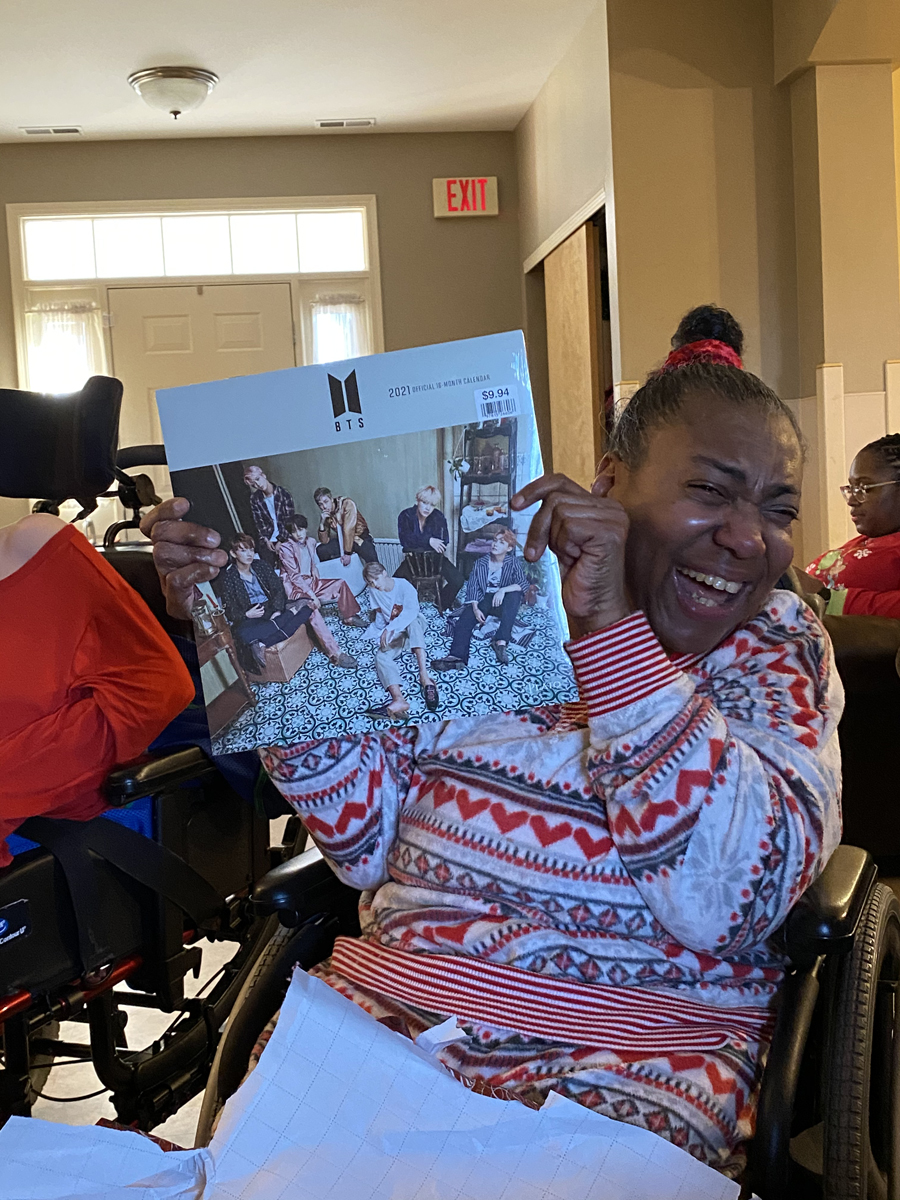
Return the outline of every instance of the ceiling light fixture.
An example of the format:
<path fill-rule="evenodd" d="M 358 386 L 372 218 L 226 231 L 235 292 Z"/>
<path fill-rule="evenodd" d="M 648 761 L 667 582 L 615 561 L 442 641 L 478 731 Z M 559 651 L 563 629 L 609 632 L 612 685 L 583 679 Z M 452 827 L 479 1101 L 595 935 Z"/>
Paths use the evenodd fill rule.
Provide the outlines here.
<path fill-rule="evenodd" d="M 180 66 L 162 66 L 137 71 L 130 75 L 127 81 L 148 106 L 170 113 L 175 120 L 183 113 L 194 110 L 202 104 L 219 80 L 217 75 L 205 69 Z"/>

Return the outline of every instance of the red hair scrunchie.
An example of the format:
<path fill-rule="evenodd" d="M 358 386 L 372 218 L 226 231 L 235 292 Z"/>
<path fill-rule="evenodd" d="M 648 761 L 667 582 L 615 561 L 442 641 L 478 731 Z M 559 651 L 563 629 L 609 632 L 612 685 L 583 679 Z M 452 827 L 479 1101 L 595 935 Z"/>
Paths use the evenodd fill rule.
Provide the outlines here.
<path fill-rule="evenodd" d="M 714 339 L 705 339 L 684 345 L 670 352 L 660 371 L 670 371 L 694 362 L 708 362 L 732 366 L 743 371 L 742 359 L 732 347 L 721 341 Z"/>

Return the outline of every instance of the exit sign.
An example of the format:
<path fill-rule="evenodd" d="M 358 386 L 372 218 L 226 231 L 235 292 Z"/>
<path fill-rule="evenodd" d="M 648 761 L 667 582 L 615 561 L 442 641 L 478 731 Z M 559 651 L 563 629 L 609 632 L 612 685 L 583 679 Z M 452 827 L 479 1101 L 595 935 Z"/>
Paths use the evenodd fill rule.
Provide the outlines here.
<path fill-rule="evenodd" d="M 486 215 L 499 215 L 497 177 L 462 177 L 458 178 L 433 178 L 434 217 L 448 217 Z"/>

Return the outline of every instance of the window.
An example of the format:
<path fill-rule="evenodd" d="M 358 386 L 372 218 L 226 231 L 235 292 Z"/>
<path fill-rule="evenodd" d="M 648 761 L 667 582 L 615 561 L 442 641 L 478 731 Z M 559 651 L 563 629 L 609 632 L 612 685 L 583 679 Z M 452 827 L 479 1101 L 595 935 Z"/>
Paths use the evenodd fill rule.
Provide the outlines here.
<path fill-rule="evenodd" d="M 357 357 L 370 353 L 365 317 L 365 301 L 361 295 L 318 295 L 310 303 L 313 344 L 313 363 L 322 363 Z"/>
<path fill-rule="evenodd" d="M 37 304 L 25 313 L 27 348 L 27 382 L 30 390 L 55 394 L 64 394 L 78 391 L 90 376 L 107 372 L 106 359 L 99 305 L 91 301 L 71 300 Z"/>
<path fill-rule="evenodd" d="M 110 306 L 109 289 L 282 281 L 289 283 L 298 366 L 378 352 L 383 346 L 375 197 L 358 195 L 300 198 L 7 205 L 20 387 L 60 393 L 78 389 L 90 374 L 114 370 L 115 333 L 106 314 Z"/>
<path fill-rule="evenodd" d="M 302 211 L 115 215 L 80 218 L 45 216 L 22 218 L 21 225 L 25 282 L 103 279 L 283 274 L 345 274 L 369 271 L 364 208 L 303 209 Z"/>

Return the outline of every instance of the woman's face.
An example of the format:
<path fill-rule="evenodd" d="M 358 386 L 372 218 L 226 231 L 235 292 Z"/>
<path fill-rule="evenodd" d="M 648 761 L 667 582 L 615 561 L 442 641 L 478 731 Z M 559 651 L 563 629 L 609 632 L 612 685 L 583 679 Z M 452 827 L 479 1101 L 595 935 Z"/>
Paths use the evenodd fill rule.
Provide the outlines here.
<path fill-rule="evenodd" d="M 613 484 L 599 475 L 593 490 L 621 501 L 631 521 L 626 546 L 626 578 L 631 602 L 645 613 L 665 649 L 674 654 L 706 654 L 733 631 L 758 614 L 775 582 L 790 564 L 793 555 L 792 525 L 798 514 L 802 468 L 801 448 L 788 420 L 741 407 L 698 392 L 686 398 L 677 421 L 651 429 L 645 456 L 634 470 L 615 460 L 610 466 Z"/>
<path fill-rule="evenodd" d="M 860 498 L 853 497 L 848 501 L 852 520 L 858 533 L 867 537 L 878 537 L 900 531 L 900 484 L 894 486 L 895 474 L 878 452 L 861 451 L 850 466 L 849 481 L 850 485 L 862 485 L 887 482 L 889 486 L 875 488 Z"/>
<path fill-rule="evenodd" d="M 499 534 L 494 536 L 491 545 L 491 554 L 495 557 L 505 557 L 510 548 L 510 544 L 506 538 Z"/>
<path fill-rule="evenodd" d="M 428 501 L 421 499 L 417 499 L 416 505 L 418 513 L 421 518 L 426 519 L 434 511 L 435 505 Z"/>

